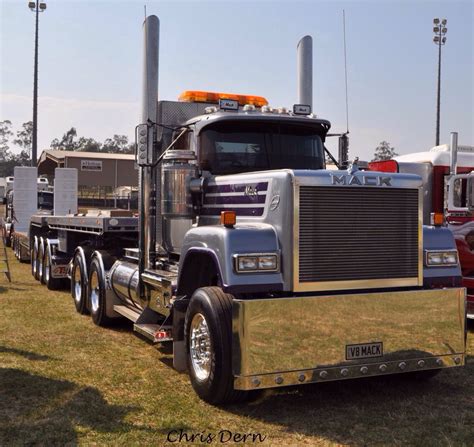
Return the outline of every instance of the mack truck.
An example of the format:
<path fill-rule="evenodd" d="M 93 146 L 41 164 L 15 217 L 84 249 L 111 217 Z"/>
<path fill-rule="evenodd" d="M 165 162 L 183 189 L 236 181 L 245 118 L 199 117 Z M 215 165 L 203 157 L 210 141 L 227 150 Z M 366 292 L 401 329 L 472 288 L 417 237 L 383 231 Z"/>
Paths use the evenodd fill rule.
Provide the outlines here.
<path fill-rule="evenodd" d="M 444 225 L 452 231 L 455 239 L 462 271 L 462 284 L 467 290 L 467 318 L 474 321 L 474 217 L 472 203 L 469 194 L 469 185 L 474 169 L 474 146 L 458 145 L 458 132 L 451 132 L 450 144 L 436 146 L 427 151 L 410 153 L 399 156 L 391 160 L 380 161 L 370 163 L 370 170 L 389 172 L 413 173 L 422 177 L 423 181 L 424 212 L 423 221 L 427 224 Z"/>
<path fill-rule="evenodd" d="M 298 43 L 298 99 L 292 110 L 272 107 L 260 96 L 186 90 L 178 100 L 158 100 L 159 19 L 153 15 L 145 18 L 142 111 L 140 124 L 135 128 L 139 177 L 139 220 L 112 215 L 48 216 L 47 227 L 55 236 L 40 235 L 44 254 L 32 257 L 47 275 L 51 266 L 67 264 L 74 304 L 78 313 L 90 314 L 95 325 L 106 326 L 121 316 L 133 321 L 134 330 L 153 342 L 172 345 L 174 369 L 188 373 L 192 386 L 200 398 L 214 405 L 247 399 L 255 390 L 401 373 L 427 379 L 443 369 L 465 364 L 465 296 L 453 234 L 446 228 L 423 225 L 423 179 L 413 174 L 361 171 L 354 162 L 345 170 L 325 170 L 325 143 L 331 123 L 312 114 L 312 41 L 308 35 Z"/>

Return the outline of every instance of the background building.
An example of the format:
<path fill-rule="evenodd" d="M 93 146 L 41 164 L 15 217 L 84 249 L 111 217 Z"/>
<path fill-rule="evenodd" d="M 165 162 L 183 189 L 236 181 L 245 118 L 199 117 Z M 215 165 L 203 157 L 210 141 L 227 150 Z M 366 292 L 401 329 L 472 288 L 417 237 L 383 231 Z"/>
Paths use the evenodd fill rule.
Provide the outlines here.
<path fill-rule="evenodd" d="M 138 169 L 135 163 L 135 154 L 113 154 L 97 152 L 87 152 L 44 150 L 38 160 L 38 175 L 47 177 L 51 186 L 54 182 L 54 169 L 59 168 L 76 168 L 78 172 L 78 191 L 80 202 L 84 205 L 102 205 L 113 206 L 112 200 L 125 199 L 132 196 L 132 192 L 138 187 Z M 127 197 L 122 196 L 125 190 Z"/>

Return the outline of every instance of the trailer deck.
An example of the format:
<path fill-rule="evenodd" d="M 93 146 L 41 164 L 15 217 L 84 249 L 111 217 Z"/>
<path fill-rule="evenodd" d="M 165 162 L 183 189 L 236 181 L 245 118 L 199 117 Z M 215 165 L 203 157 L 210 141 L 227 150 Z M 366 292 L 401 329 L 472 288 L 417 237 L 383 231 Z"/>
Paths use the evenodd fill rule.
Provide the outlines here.
<path fill-rule="evenodd" d="M 50 229 L 70 231 L 100 235 L 107 233 L 132 232 L 138 232 L 138 217 L 122 217 L 88 216 L 48 216 L 47 222 Z"/>

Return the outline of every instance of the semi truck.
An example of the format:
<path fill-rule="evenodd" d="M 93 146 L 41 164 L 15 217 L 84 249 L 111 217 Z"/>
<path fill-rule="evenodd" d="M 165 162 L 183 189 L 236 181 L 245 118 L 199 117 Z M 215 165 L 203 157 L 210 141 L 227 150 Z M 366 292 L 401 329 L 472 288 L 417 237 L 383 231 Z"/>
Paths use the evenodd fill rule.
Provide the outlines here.
<path fill-rule="evenodd" d="M 6 246 L 14 249 L 16 257 L 21 261 L 25 260 L 29 260 L 29 249 L 22 250 L 16 241 L 22 241 L 26 236 L 22 230 L 15 231 L 15 221 L 17 221 L 17 217 L 15 213 L 14 200 L 14 190 L 13 186 L 9 190 L 5 199 L 5 212 L 0 223 L 0 230 Z M 44 187 L 43 179 L 38 179 L 37 186 L 37 206 L 34 211 L 44 215 L 52 214 L 53 209 L 53 192 Z"/>
<path fill-rule="evenodd" d="M 467 290 L 467 318 L 474 320 L 474 215 L 469 206 L 467 181 L 474 170 L 474 146 L 458 145 L 458 133 L 452 132 L 450 143 L 436 146 L 427 151 L 411 153 L 399 156 L 391 160 L 373 162 L 369 165 L 371 170 L 387 172 L 413 173 L 419 175 L 423 180 L 424 223 L 431 224 L 444 225 L 452 231 L 455 239 L 462 271 L 462 284 Z"/>
<path fill-rule="evenodd" d="M 361 171 L 354 162 L 345 170 L 325 170 L 325 141 L 332 124 L 312 113 L 312 41 L 308 35 L 298 45 L 298 100 L 292 109 L 271 107 L 263 96 L 186 90 L 178 100 L 158 100 L 159 20 L 154 15 L 145 18 L 142 117 L 136 128 L 136 157 L 139 168 L 139 219 L 108 215 L 47 216 L 47 230 L 56 232 L 53 238 L 41 233 L 32 258 L 47 276 L 54 265 L 68 265 L 72 299 L 79 314 L 90 314 L 95 325 L 106 326 L 118 317 L 132 320 L 134 330 L 153 342 L 172 344 L 174 369 L 187 372 L 196 394 L 213 405 L 246 399 L 259 389 L 402 373 L 426 379 L 443 369 L 462 366 L 465 361 L 465 296 L 455 242 L 449 229 L 423 225 L 423 179 L 412 174 Z"/>

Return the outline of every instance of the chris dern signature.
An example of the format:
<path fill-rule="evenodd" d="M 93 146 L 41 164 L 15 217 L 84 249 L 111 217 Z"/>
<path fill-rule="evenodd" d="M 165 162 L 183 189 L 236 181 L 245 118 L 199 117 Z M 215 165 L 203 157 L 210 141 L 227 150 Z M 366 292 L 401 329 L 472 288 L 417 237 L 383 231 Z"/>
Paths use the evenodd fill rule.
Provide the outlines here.
<path fill-rule="evenodd" d="M 236 443 L 245 442 L 260 443 L 264 442 L 267 436 L 260 433 L 243 433 L 233 432 L 229 430 L 221 430 L 217 432 L 206 432 L 206 431 L 191 433 L 181 429 L 177 430 L 172 430 L 167 433 L 167 442 L 172 443 L 184 443 L 195 442 L 211 444 L 215 442 L 218 443 Z"/>

